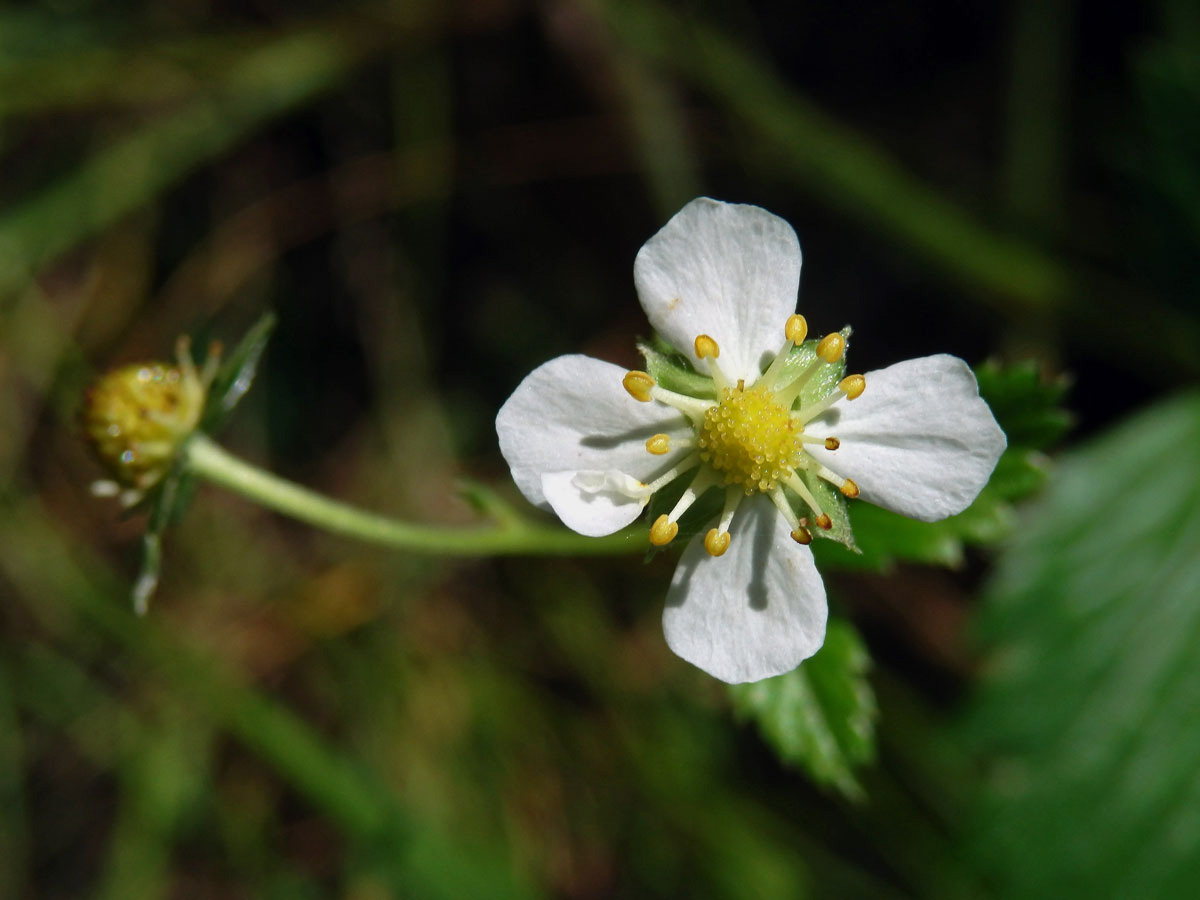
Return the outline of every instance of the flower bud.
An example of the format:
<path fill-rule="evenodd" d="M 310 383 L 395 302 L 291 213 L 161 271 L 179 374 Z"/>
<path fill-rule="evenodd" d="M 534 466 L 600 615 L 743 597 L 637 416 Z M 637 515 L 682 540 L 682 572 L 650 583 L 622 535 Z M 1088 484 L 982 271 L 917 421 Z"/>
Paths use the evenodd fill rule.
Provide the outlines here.
<path fill-rule="evenodd" d="M 136 502 L 169 471 L 183 442 L 197 427 L 204 407 L 212 366 L 205 366 L 204 378 L 196 371 L 185 339 L 177 347 L 178 366 L 155 362 L 123 366 L 99 378 L 88 390 L 82 414 L 82 425 L 86 436 L 98 459 L 117 484 L 99 483 L 93 487 L 99 493 L 120 493 L 127 505 Z"/>

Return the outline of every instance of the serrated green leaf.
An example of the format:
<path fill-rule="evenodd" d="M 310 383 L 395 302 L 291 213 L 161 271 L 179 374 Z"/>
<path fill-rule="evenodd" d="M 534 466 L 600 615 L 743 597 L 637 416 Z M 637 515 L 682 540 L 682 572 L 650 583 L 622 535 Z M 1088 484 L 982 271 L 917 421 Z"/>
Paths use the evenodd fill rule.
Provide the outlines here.
<path fill-rule="evenodd" d="M 821 651 L 792 672 L 754 683 L 729 686 L 729 691 L 735 712 L 742 718 L 754 721 L 763 737 L 782 761 L 802 767 L 818 783 L 832 786 L 846 796 L 858 800 L 863 794 L 854 769 L 874 759 L 874 726 L 877 710 L 874 694 L 866 677 L 871 662 L 859 635 L 848 622 L 831 619 Z"/>
<path fill-rule="evenodd" d="M 966 734 L 975 748 L 990 757 L 991 775 L 980 798 L 966 848 L 1002 897 L 1042 897 L 1050 886 L 1071 886 L 1073 896 L 1191 898 L 1200 879 L 1200 856 L 1195 852 L 1200 792 L 1195 774 L 1200 747 L 1196 715 L 1200 702 L 1200 478 L 1194 448 L 1200 445 L 1200 394 L 1191 393 L 1152 408 L 1063 459 L 1036 514 L 1028 517 L 987 595 L 981 628 L 991 660 L 966 720 Z"/>
<path fill-rule="evenodd" d="M 1010 446 L 1046 450 L 1058 442 L 1072 426 L 1072 415 L 1061 407 L 1071 384 L 1065 376 L 1046 378 L 1035 361 L 1024 361 L 1005 366 L 991 360 L 974 369 L 981 397 L 987 402 L 1006 435 Z"/>
<path fill-rule="evenodd" d="M 257 373 L 257 368 L 277 321 L 274 313 L 268 312 L 255 323 L 221 365 L 212 382 L 199 429 L 212 435 L 223 426 L 240 400 L 249 390 Z"/>

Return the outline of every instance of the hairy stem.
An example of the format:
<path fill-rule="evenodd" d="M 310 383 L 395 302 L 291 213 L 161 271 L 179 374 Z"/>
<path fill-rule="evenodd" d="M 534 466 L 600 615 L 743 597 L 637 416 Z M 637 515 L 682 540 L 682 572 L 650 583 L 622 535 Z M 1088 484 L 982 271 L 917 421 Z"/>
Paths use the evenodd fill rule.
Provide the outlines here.
<path fill-rule="evenodd" d="M 647 540 L 645 528 L 632 528 L 601 538 L 586 537 L 558 527 L 549 527 L 517 517 L 507 517 L 502 521 L 483 526 L 441 526 L 407 522 L 367 511 L 332 499 L 274 475 L 233 456 L 201 433 L 190 441 L 185 452 L 187 467 L 192 473 L 266 507 L 322 529 L 380 545 L 428 554 L 478 557 L 506 555 L 612 555 L 644 549 Z"/>

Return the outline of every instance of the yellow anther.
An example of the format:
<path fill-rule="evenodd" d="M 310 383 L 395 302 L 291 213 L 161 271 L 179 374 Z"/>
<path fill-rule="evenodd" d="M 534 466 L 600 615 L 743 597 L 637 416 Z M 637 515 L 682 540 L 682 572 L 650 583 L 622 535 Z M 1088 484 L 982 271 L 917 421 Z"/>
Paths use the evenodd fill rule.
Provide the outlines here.
<path fill-rule="evenodd" d="M 729 532 L 719 532 L 717 528 L 711 528 L 704 539 L 704 547 L 709 554 L 714 557 L 718 557 L 725 553 L 729 546 L 731 541 L 731 536 Z"/>
<path fill-rule="evenodd" d="M 661 514 L 651 527 L 649 537 L 651 544 L 658 546 L 664 546 L 674 539 L 678 533 L 679 527 L 677 523 L 671 522 L 666 514 Z"/>
<path fill-rule="evenodd" d="M 846 376 L 839 384 L 839 389 L 844 392 L 849 400 L 855 399 L 862 394 L 866 386 L 865 377 L 860 374 Z"/>
<path fill-rule="evenodd" d="M 696 355 L 699 359 L 718 358 L 720 353 L 719 346 L 713 338 L 705 334 L 701 334 L 695 338 L 694 346 Z"/>
<path fill-rule="evenodd" d="M 799 314 L 792 314 L 787 320 L 785 326 L 785 337 L 794 344 L 798 344 L 804 341 L 808 331 L 808 327 L 805 317 Z"/>
<path fill-rule="evenodd" d="M 826 450 L 835 451 L 840 448 L 840 442 L 838 438 L 834 437 L 829 437 L 825 439 L 824 445 Z"/>
<path fill-rule="evenodd" d="M 646 441 L 645 446 L 648 452 L 655 455 L 664 455 L 670 451 L 670 439 L 668 435 L 664 433 L 660 433 L 654 435 Z"/>
<path fill-rule="evenodd" d="M 828 514 L 823 513 L 815 517 L 814 521 L 817 526 L 824 530 L 830 530 L 832 527 L 832 520 Z"/>
<path fill-rule="evenodd" d="M 790 532 L 791 538 L 799 544 L 803 545 L 807 545 L 811 543 L 813 538 L 811 534 L 807 528 L 802 526 Z"/>
<path fill-rule="evenodd" d="M 835 363 L 841 359 L 845 350 L 845 340 L 841 334 L 836 331 L 827 335 L 818 343 L 816 354 L 827 363 Z"/>
<path fill-rule="evenodd" d="M 646 372 L 635 370 L 631 370 L 624 377 L 622 383 L 627 392 L 635 399 L 641 402 L 647 402 L 651 400 L 650 391 L 656 384 L 655 380 Z"/>
<path fill-rule="evenodd" d="M 849 498 L 853 499 L 858 497 L 860 492 L 859 488 L 856 483 L 851 479 L 846 479 L 840 488 L 843 495 Z"/>

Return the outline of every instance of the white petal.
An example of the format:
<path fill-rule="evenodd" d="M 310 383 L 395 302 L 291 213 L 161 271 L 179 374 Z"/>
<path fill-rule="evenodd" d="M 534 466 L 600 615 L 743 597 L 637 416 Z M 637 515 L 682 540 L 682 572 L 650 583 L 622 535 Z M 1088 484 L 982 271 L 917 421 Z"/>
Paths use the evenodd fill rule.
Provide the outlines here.
<path fill-rule="evenodd" d="M 986 402 L 980 398 L 975 377 L 966 363 L 954 356 L 937 355 L 902 362 L 866 375 L 866 390 L 857 400 L 839 402 L 807 428 L 814 434 L 829 433 L 841 441 L 838 451 L 810 450 L 827 467 L 857 483 L 863 499 L 921 521 L 935 521 L 965 510 L 984 487 L 1007 443 Z"/>
<path fill-rule="evenodd" d="M 730 379 L 745 378 L 748 384 L 758 377 L 763 354 L 774 354 L 783 342 L 786 318 L 795 311 L 802 255 L 796 233 L 786 221 L 756 206 L 729 204 L 701 197 L 689 203 L 640 249 L 634 265 L 634 280 L 643 307 L 653 327 L 678 350 L 686 354 L 701 373 L 708 370 L 694 355 L 694 338 L 702 333 L 711 336 L 721 348 L 719 363 Z"/>
<path fill-rule="evenodd" d="M 620 471 L 644 481 L 669 466 L 666 458 L 648 453 L 644 442 L 655 433 L 666 433 L 677 440 L 692 434 L 686 420 L 677 411 L 656 402 L 642 403 L 631 397 L 622 386 L 625 369 L 579 354 L 552 359 L 525 378 L 499 411 L 496 422 L 500 448 L 523 495 L 539 506 L 548 502 L 542 487 L 543 474 L 581 471 Z"/>
<path fill-rule="evenodd" d="M 618 483 L 626 480 L 635 484 L 634 479 L 622 473 L 578 472 L 545 473 L 541 479 L 542 490 L 551 507 L 567 527 L 585 536 L 600 536 L 610 534 L 633 522 L 644 508 L 649 495 L 637 495 L 630 487 L 624 488 Z"/>
<path fill-rule="evenodd" d="M 714 558 L 706 552 L 701 535 L 694 538 L 684 552 L 669 589 L 663 620 L 666 642 L 677 655 L 729 684 L 755 681 L 790 671 L 817 651 L 824 641 L 827 613 L 825 590 L 809 549 L 791 540 L 788 525 L 769 500 L 758 494 L 744 501 L 730 529 L 731 545 L 723 556 Z"/>

